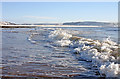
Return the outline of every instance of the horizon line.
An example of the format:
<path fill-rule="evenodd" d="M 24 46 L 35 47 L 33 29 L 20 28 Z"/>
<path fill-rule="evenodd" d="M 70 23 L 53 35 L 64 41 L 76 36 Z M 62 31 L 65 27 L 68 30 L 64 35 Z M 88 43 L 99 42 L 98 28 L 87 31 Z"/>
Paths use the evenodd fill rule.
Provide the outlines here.
<path fill-rule="evenodd" d="M 19 24 L 31 24 L 44 23 L 57 23 L 55 24 L 59 23 L 58 24 L 64 23 L 77 22 L 99 22 L 112 23 L 119 23 L 117 22 L 105 21 L 100 21 L 88 20 L 85 20 L 81 21 L 71 21 L 59 22 L 35 22 L 37 23 L 33 22 L 35 23 L 23 22 L 25 23 L 20 23 L 9 21 L 0 21 L 1 22 L 7 22 Z"/>

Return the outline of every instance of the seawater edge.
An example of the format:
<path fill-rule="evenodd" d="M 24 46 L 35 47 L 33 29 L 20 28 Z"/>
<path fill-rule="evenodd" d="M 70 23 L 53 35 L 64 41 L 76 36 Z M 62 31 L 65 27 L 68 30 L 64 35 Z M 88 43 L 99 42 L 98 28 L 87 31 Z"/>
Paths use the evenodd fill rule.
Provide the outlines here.
<path fill-rule="evenodd" d="M 79 25 L 1 25 L 0 28 L 29 28 L 42 27 L 103 27 L 101 26 L 86 26 L 84 25 L 85 26 L 81 25 L 77 26 Z"/>

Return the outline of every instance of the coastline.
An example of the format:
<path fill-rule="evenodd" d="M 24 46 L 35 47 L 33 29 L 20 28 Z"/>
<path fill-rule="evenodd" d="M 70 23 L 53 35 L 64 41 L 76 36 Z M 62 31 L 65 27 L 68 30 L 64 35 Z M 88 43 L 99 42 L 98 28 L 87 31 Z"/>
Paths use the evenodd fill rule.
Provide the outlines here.
<path fill-rule="evenodd" d="M 42 27 L 103 27 L 101 26 L 91 26 L 79 25 L 1 25 L 0 28 L 29 28 Z"/>

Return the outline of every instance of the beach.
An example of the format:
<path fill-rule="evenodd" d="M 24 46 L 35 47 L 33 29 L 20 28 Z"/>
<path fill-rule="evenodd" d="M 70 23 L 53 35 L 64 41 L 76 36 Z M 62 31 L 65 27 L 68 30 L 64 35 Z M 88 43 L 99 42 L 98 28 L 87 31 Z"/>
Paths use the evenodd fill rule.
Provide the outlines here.
<path fill-rule="evenodd" d="M 14 0 L 15 1 L 7 0 L 1 0 L 1 8 L 0 33 L 0 51 L 1 49 L 0 58 L 1 62 L 0 63 L 0 79 L 120 79 L 120 42 L 119 31 L 120 31 L 118 15 L 116 13 L 120 14 L 118 10 L 118 2 L 116 1 L 109 2 L 109 1 L 105 2 L 97 1 L 98 2 L 90 1 L 80 1 L 76 0 L 76 1 L 71 0 L 61 1 L 34 1 L 26 0 L 22 1 Z"/>
<path fill-rule="evenodd" d="M 29 28 L 42 27 L 102 27 L 100 26 L 91 26 L 87 25 L 89 26 L 83 25 L 1 25 L 1 27 L 6 28 Z"/>

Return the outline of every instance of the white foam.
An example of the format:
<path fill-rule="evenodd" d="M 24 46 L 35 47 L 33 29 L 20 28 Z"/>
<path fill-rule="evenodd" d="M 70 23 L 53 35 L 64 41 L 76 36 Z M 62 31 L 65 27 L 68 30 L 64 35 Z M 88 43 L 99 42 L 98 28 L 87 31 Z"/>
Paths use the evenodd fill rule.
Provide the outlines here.
<path fill-rule="evenodd" d="M 68 39 L 73 36 L 72 35 L 67 33 L 67 31 L 63 31 L 62 29 L 57 29 L 53 31 L 52 30 L 49 36 L 49 38 L 51 38 L 55 40 L 57 40 L 56 43 L 57 45 L 62 46 L 69 46 L 71 43 L 72 42 Z"/>
<path fill-rule="evenodd" d="M 120 70 L 119 65 L 120 64 L 116 64 L 113 62 L 108 65 L 104 65 L 106 64 L 100 66 L 100 72 L 101 74 L 105 74 L 107 78 L 108 77 L 117 77 L 115 76 L 120 73 L 117 72 L 120 72 L 119 68 Z"/>
<path fill-rule="evenodd" d="M 113 42 L 110 38 L 110 37 L 100 42 L 99 40 L 94 40 L 81 37 L 77 37 L 72 35 L 73 33 L 68 32 L 68 30 L 59 29 L 55 29 L 50 33 L 49 38 L 50 38 L 54 39 L 56 44 L 62 46 L 68 46 L 73 47 L 73 52 L 78 53 L 80 53 L 81 57 L 82 58 L 88 61 L 92 61 L 93 64 L 97 65 L 98 68 L 101 75 L 102 76 L 106 75 L 104 76 L 109 77 L 116 77 L 120 76 L 120 64 L 114 63 L 118 60 L 113 56 L 112 57 L 112 52 L 113 54 L 115 49 L 116 51 L 118 48 L 118 47 L 117 43 Z"/>

